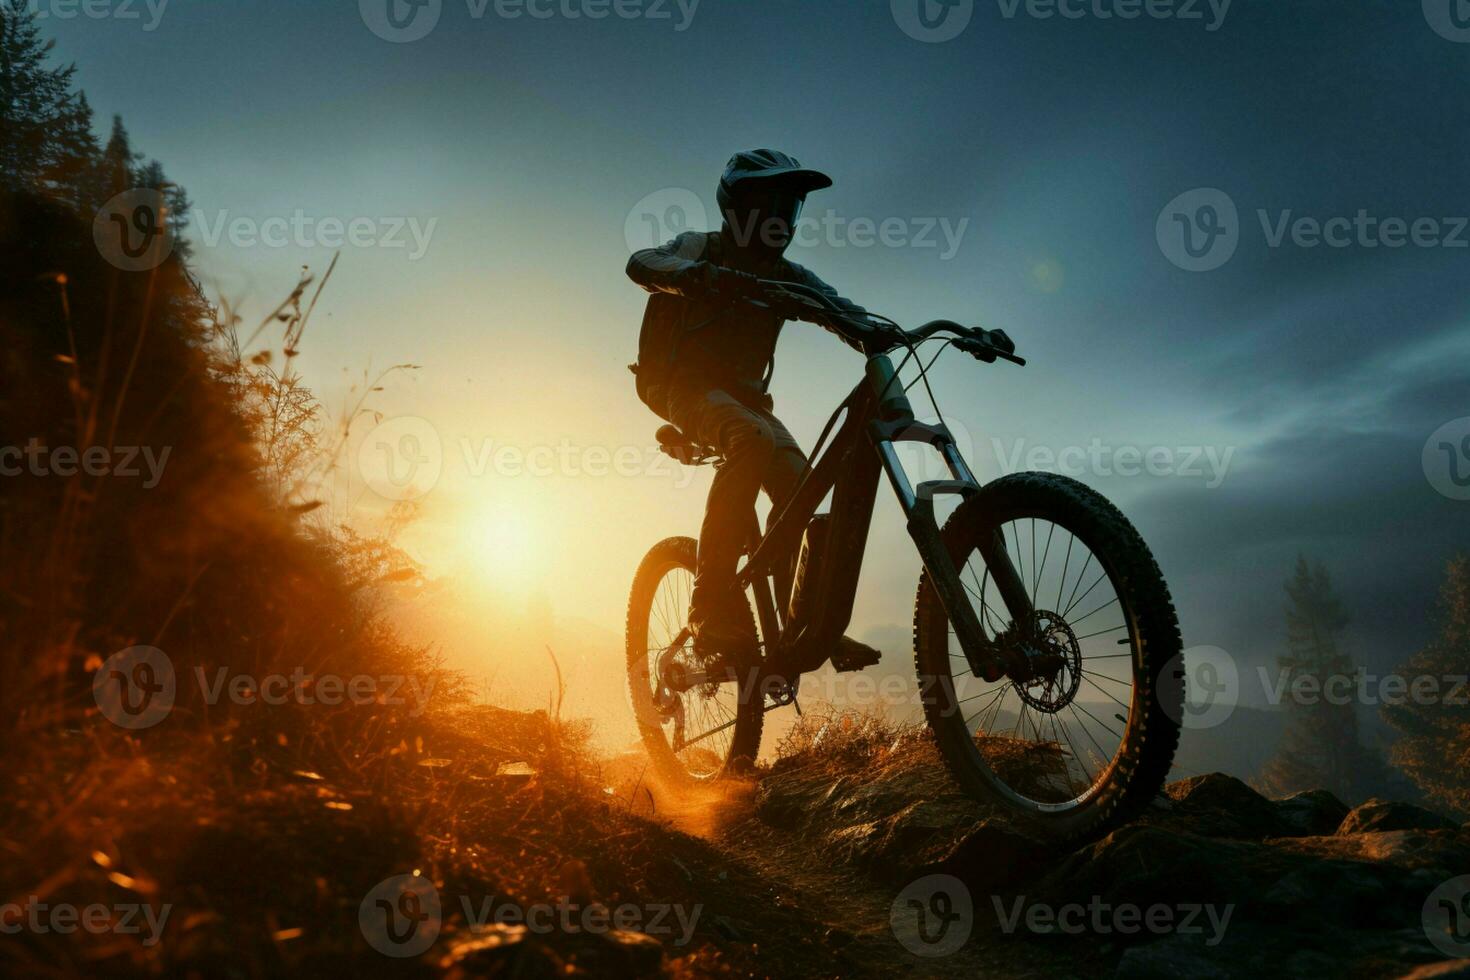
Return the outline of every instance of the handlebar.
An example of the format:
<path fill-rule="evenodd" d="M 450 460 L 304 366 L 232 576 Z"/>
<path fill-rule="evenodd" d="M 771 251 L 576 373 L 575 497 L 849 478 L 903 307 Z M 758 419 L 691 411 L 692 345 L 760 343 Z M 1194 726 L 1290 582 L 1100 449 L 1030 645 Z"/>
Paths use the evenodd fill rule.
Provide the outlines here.
<path fill-rule="evenodd" d="M 983 329 L 966 327 L 954 321 L 940 319 L 931 321 L 912 331 L 902 331 L 910 341 L 922 341 L 942 332 L 955 334 L 954 346 L 987 363 L 1002 359 L 1023 367 L 1027 360 L 992 342 L 991 332 Z M 783 293 L 796 296 L 822 307 L 828 318 L 835 318 L 867 334 L 877 333 L 875 325 L 857 318 L 839 306 L 821 291 L 802 283 L 760 279 L 758 284 L 767 293 Z M 757 300 L 749 301 L 766 308 L 774 308 L 774 304 Z M 811 319 L 799 315 L 800 311 L 795 311 L 798 319 Z"/>

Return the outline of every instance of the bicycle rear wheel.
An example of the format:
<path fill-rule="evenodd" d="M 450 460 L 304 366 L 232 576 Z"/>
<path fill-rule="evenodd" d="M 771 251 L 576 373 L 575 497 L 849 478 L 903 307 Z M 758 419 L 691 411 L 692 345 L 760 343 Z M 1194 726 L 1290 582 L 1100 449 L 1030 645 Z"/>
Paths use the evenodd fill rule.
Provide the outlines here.
<path fill-rule="evenodd" d="M 627 610 L 626 647 L 629 697 L 642 739 L 655 769 L 669 784 L 684 786 L 711 782 L 750 767 L 759 750 L 763 721 L 763 699 L 756 681 L 758 662 L 749 660 L 730 664 L 728 672 L 680 691 L 680 678 L 708 670 L 695 658 L 687 620 L 698 542 L 687 537 L 672 537 L 658 543 L 648 552 L 637 570 Z"/>

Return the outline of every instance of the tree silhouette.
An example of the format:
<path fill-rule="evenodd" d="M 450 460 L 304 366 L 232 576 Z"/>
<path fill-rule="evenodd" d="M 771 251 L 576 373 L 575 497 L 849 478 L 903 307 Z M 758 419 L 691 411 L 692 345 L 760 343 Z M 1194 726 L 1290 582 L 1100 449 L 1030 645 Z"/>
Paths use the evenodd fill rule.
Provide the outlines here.
<path fill-rule="evenodd" d="M 72 89 L 76 66 L 48 67 L 54 42 L 43 40 L 33 18 L 15 5 L 0 3 L 0 185 L 9 189 L 37 191 L 89 218 L 113 196 L 134 188 L 152 188 L 165 196 L 177 254 L 186 259 L 191 251 L 182 234 L 192 205 L 183 188 L 168 179 L 158 161 L 143 162 L 143 156 L 135 151 L 120 117 L 115 116 L 107 145 L 102 148 L 92 130 L 93 113 L 84 93 Z"/>
<path fill-rule="evenodd" d="M 1470 690 L 1465 679 L 1470 673 L 1470 559 L 1462 556 L 1449 562 L 1441 595 L 1441 621 L 1438 635 L 1422 650 L 1413 655 L 1398 670 L 1409 682 L 1409 693 L 1403 700 L 1383 705 L 1381 716 L 1402 735 L 1391 751 L 1391 758 L 1430 799 L 1463 814 L 1470 814 Z M 1436 683 L 1431 697 L 1417 697 L 1412 694 L 1415 678 L 1432 677 Z"/>
<path fill-rule="evenodd" d="M 1357 667 L 1338 645 L 1337 636 L 1350 619 L 1332 587 L 1329 573 L 1320 562 L 1313 568 L 1302 555 L 1285 587 L 1288 598 L 1286 611 L 1287 652 L 1277 659 L 1288 693 L 1286 726 L 1276 753 L 1263 769 L 1260 781 L 1265 791 L 1280 796 L 1308 789 L 1325 788 L 1346 799 L 1359 800 L 1386 784 L 1385 763 L 1360 742 L 1355 696 Z"/>
<path fill-rule="evenodd" d="M 9 188 L 39 190 L 79 208 L 84 205 L 98 155 L 98 144 L 92 132 L 92 111 L 84 95 L 71 89 L 76 66 L 47 67 L 54 42 L 42 40 L 33 17 L 11 4 L 0 5 L 0 181 Z"/>

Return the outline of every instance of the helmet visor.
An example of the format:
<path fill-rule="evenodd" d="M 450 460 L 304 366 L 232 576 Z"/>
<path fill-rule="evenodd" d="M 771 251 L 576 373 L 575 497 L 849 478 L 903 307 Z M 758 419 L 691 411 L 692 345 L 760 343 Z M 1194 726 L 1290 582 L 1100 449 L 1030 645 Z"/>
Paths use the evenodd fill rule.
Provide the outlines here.
<path fill-rule="evenodd" d="M 805 195 L 788 189 L 771 188 L 754 188 L 740 195 L 737 202 L 740 209 L 745 213 L 741 216 L 744 227 L 739 229 L 753 246 L 778 252 L 784 251 L 794 237 L 795 231 L 804 203 Z"/>

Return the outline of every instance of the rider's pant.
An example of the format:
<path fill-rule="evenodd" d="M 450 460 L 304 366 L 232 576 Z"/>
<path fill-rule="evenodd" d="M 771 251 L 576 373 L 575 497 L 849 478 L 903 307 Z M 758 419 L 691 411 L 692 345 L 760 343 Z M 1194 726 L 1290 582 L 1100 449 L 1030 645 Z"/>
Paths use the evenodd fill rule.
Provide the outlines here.
<path fill-rule="evenodd" d="M 758 492 L 763 488 L 778 510 L 796 488 L 807 459 L 789 430 L 768 410 L 769 400 L 762 395 L 741 400 L 723 389 L 681 392 L 670 398 L 670 419 L 693 440 L 718 448 L 725 459 L 712 481 L 700 534 L 694 600 L 695 606 L 720 598 L 730 589 L 751 523 Z"/>

